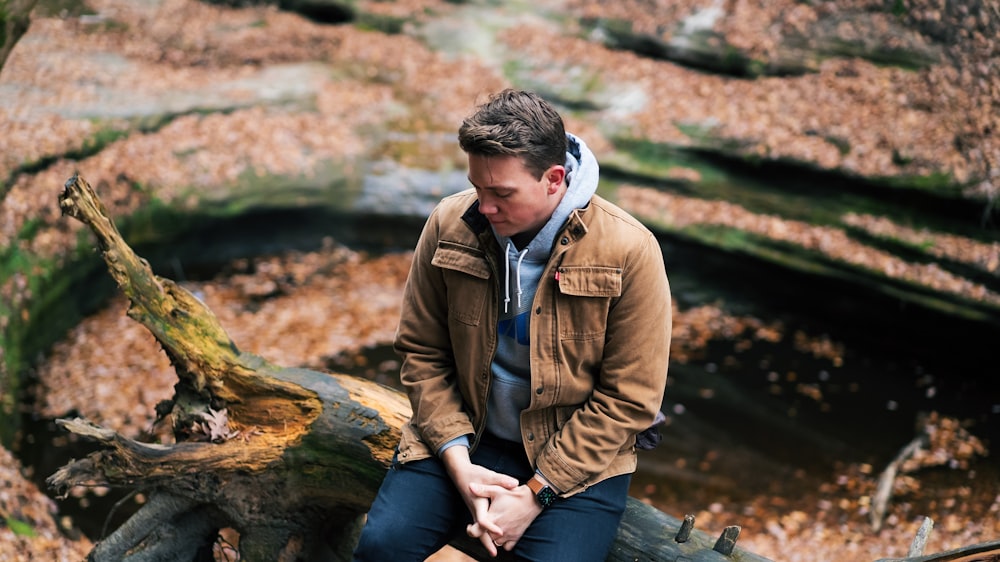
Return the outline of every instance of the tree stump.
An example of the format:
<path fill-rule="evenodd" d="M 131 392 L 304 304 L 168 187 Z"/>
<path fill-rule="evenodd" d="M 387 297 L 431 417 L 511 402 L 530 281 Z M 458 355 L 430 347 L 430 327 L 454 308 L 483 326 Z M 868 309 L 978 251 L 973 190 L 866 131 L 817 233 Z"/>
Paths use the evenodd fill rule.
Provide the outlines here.
<path fill-rule="evenodd" d="M 241 352 L 214 315 L 200 300 L 172 281 L 155 275 L 148 264 L 125 243 L 92 187 L 78 175 L 67 181 L 59 202 L 64 215 L 78 219 L 91 228 L 109 272 L 130 302 L 127 314 L 150 330 L 167 354 L 179 378 L 173 398 L 157 405 L 158 415 L 170 421 L 176 443 L 168 445 L 137 442 L 81 419 L 59 421 L 67 430 L 99 441 L 102 449 L 65 466 L 47 479 L 50 487 L 64 494 L 76 486 L 125 487 L 143 491 L 149 499 L 127 522 L 93 548 L 89 561 L 208 560 L 220 529 L 237 530 L 242 561 L 348 560 L 362 520 L 388 467 L 402 427 L 412 411 L 403 393 L 354 376 L 275 366 L 259 356 Z M 729 527 L 717 540 L 692 528 L 693 517 L 682 522 L 631 498 L 609 560 L 765 561 L 761 557 L 735 547 L 740 527 Z M 488 552 L 464 536 L 452 544 L 478 560 L 490 560 Z"/>

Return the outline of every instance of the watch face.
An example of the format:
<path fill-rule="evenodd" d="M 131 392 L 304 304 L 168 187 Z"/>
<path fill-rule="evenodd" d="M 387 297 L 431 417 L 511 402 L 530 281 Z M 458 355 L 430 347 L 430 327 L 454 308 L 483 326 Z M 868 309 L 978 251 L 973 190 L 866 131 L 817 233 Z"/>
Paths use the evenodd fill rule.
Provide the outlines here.
<path fill-rule="evenodd" d="M 544 486 L 536 495 L 537 499 L 543 508 L 550 506 L 554 502 L 558 496 L 549 486 Z"/>

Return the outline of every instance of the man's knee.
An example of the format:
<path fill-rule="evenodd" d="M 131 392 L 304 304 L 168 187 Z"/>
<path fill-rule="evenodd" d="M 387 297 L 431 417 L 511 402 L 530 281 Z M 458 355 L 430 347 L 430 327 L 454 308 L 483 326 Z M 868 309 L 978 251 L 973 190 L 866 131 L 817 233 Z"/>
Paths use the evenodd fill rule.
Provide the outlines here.
<path fill-rule="evenodd" d="M 389 524 L 384 525 L 378 524 L 365 526 L 358 541 L 353 554 L 353 562 L 384 562 L 388 561 L 411 562 L 422 562 L 441 547 L 439 543 L 444 537 L 436 537 L 434 533 L 419 530 L 411 526 Z"/>
<path fill-rule="evenodd" d="M 413 521 L 408 518 L 406 509 L 407 503 L 398 498 L 391 500 L 385 494 L 386 490 L 381 490 L 365 519 L 353 556 L 354 562 L 375 562 L 416 559 L 405 556 L 406 551 L 414 538 Z"/>
<path fill-rule="evenodd" d="M 399 538 L 393 538 L 388 525 L 380 525 L 377 520 L 369 519 L 364 525 L 353 554 L 353 561 L 358 562 L 379 562 L 398 559 L 398 548 L 392 543 Z"/>

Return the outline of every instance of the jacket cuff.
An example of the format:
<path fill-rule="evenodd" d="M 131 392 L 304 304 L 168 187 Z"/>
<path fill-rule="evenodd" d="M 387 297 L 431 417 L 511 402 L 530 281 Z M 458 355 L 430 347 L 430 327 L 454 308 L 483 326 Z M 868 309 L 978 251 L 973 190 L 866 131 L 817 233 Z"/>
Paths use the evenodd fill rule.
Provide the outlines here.
<path fill-rule="evenodd" d="M 466 414 L 459 412 L 426 424 L 416 426 L 423 442 L 433 451 L 437 451 L 455 439 L 474 433 L 474 429 L 471 422 Z"/>
<path fill-rule="evenodd" d="M 541 480 L 551 487 L 556 493 L 560 495 L 565 492 L 561 489 L 539 469 L 536 469 L 535 473 L 539 476 Z"/>
<path fill-rule="evenodd" d="M 536 471 L 549 481 L 552 487 L 559 490 L 561 494 L 572 492 L 578 488 L 582 482 L 588 477 L 564 463 L 553 449 L 551 443 L 541 452 L 536 462 Z"/>

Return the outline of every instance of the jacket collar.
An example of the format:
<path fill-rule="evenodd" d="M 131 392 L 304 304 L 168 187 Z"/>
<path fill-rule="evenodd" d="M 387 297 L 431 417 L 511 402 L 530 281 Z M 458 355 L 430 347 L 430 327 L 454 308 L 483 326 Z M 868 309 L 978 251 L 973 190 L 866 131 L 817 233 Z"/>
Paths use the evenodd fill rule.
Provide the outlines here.
<path fill-rule="evenodd" d="M 586 223 L 584 219 L 586 211 L 589 207 L 589 203 L 587 206 L 573 211 L 570 215 L 565 226 L 561 232 L 564 237 L 569 237 L 571 241 L 576 241 L 582 238 L 588 231 Z"/>
<path fill-rule="evenodd" d="M 478 199 L 465 211 L 461 218 L 470 228 L 473 232 L 477 235 L 489 230 L 489 221 L 479 210 L 480 205 Z"/>
<path fill-rule="evenodd" d="M 491 231 L 488 219 L 479 210 L 479 202 L 477 199 L 464 213 L 461 218 L 469 227 L 475 235 L 479 236 L 485 232 Z M 586 234 L 588 230 L 583 216 L 590 205 L 589 203 L 585 206 L 575 210 L 571 213 L 564 227 L 561 231 L 572 238 L 574 240 L 578 240 Z"/>

